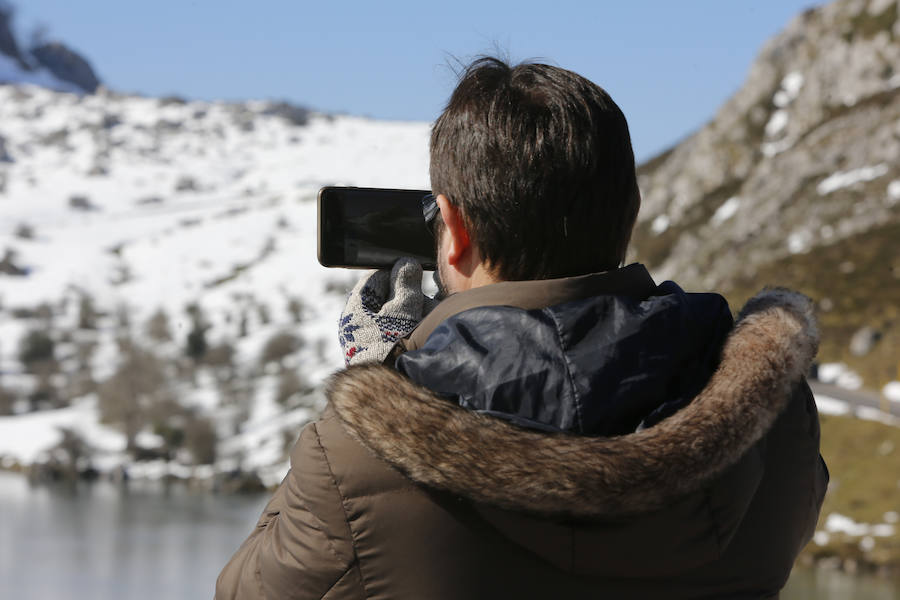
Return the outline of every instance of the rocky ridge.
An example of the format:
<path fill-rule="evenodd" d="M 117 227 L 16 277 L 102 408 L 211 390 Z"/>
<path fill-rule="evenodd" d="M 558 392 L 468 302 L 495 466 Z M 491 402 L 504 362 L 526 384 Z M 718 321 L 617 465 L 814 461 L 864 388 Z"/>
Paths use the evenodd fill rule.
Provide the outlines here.
<path fill-rule="evenodd" d="M 895 0 L 842 0 L 803 12 L 763 47 L 742 88 L 720 108 L 713 120 L 689 138 L 638 168 L 643 203 L 633 243 L 634 257 L 647 263 L 658 278 L 673 278 L 692 289 L 719 289 L 738 305 L 760 286 L 776 284 L 800 288 L 818 301 L 825 330 L 822 359 L 847 361 L 864 375 L 866 384 L 874 388 L 898 376 L 900 349 L 900 63 L 900 4 Z M 874 332 L 874 342 L 863 352 L 851 352 L 850 340 L 864 328 Z"/>

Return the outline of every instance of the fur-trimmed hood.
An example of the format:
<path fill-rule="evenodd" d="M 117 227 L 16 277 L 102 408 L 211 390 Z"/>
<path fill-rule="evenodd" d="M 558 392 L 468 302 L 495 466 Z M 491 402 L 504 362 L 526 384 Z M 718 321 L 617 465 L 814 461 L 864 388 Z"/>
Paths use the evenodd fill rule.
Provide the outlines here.
<path fill-rule="evenodd" d="M 703 390 L 686 407 L 653 427 L 619 437 L 590 437 L 525 430 L 498 419 L 463 409 L 437 396 L 388 367 L 374 364 L 354 366 L 333 376 L 327 390 L 329 401 L 351 436 L 415 482 L 496 508 L 566 519 L 602 519 L 658 510 L 703 487 L 735 464 L 766 433 L 809 368 L 817 350 L 818 334 L 809 299 L 799 294 L 777 289 L 764 291 L 747 302 L 723 348 L 719 367 Z"/>

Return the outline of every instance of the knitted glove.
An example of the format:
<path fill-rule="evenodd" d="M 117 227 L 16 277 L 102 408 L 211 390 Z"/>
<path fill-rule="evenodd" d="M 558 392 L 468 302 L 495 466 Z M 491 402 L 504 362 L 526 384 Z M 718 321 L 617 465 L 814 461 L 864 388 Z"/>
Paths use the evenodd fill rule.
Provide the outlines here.
<path fill-rule="evenodd" d="M 410 333 L 437 302 L 422 293 L 422 266 L 412 258 L 402 258 L 395 263 L 392 269 L 375 271 L 363 277 L 351 291 L 339 323 L 339 339 L 346 364 L 366 362 L 380 362 L 385 359 L 397 341 Z"/>

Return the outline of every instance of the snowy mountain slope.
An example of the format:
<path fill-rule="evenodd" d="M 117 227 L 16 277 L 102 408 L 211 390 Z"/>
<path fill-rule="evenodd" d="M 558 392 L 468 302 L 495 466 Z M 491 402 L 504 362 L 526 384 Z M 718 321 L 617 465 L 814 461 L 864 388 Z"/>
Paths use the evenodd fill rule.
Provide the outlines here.
<path fill-rule="evenodd" d="M 283 369 L 259 363 L 268 341 L 284 331 L 299 339 L 282 364 L 300 373 L 305 386 L 314 387 L 342 363 L 335 327 L 347 290 L 359 273 L 321 268 L 316 261 L 316 191 L 326 184 L 427 188 L 427 124 L 378 122 L 356 117 L 312 115 L 302 127 L 280 116 L 279 106 L 264 101 L 235 104 L 172 101 L 112 94 L 75 95 L 32 86 L 0 85 L 0 130 L 8 160 L 0 163 L 0 249 L 12 274 L 0 274 L 0 387 L 17 399 L 8 404 L 12 412 L 67 405 L 72 381 L 85 361 L 78 362 L 79 340 L 89 339 L 94 346 L 89 360 L 90 378 L 99 385 L 113 376 L 123 359 L 119 338 L 125 335 L 175 366 L 186 357 L 186 338 L 200 319 L 207 348 L 229 346 L 228 366 L 253 385 L 242 411 L 229 411 L 214 366 L 198 366 L 191 383 L 176 384 L 179 404 L 213 420 L 220 440 L 219 460 L 240 455 L 246 469 L 282 461 L 284 440 L 271 432 L 291 429 L 306 413 L 273 401 Z M 49 331 L 60 367 L 51 380 L 56 402 L 34 401 L 42 378 L 21 361 L 23 340 L 35 329 Z M 161 311 L 167 318 L 172 341 L 160 342 L 147 335 L 146 324 Z M 96 315 L 94 328 L 83 328 L 85 297 Z M 18 458 L 0 434 L 0 454 Z M 147 422 L 143 434 L 162 429 Z"/>

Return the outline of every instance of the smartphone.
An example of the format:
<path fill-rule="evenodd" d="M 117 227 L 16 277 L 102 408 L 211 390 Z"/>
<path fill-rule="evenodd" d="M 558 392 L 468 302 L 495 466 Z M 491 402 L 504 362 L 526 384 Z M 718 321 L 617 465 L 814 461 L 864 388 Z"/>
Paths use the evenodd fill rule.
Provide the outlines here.
<path fill-rule="evenodd" d="M 412 257 L 419 261 L 425 270 L 434 270 L 436 266 L 436 243 L 430 227 L 424 220 L 422 200 L 430 191 L 348 187 L 323 187 L 318 194 L 318 261 L 325 267 L 389 269 L 399 257 Z"/>

